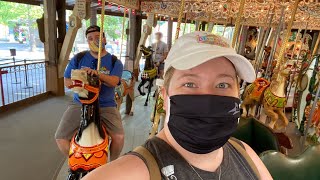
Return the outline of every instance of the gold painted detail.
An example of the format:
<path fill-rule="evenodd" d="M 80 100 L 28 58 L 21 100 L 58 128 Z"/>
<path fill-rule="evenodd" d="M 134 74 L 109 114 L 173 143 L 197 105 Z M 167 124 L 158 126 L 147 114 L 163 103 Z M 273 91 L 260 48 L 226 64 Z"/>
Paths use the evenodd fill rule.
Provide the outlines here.
<path fill-rule="evenodd" d="M 264 95 L 264 99 L 269 106 L 279 108 L 284 108 L 286 104 L 286 98 L 284 97 L 279 97 L 273 94 L 270 90 L 270 88 L 267 88 L 265 91 Z"/>

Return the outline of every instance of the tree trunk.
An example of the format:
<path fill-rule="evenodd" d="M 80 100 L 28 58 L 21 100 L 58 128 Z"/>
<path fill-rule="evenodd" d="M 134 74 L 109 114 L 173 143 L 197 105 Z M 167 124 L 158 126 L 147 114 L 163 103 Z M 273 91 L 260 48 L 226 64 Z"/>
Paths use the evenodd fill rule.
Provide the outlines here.
<path fill-rule="evenodd" d="M 28 9 L 27 13 L 28 21 L 28 33 L 29 37 L 28 35 L 29 41 L 29 51 L 32 52 L 36 51 L 35 39 L 34 32 L 35 31 L 33 27 L 33 23 L 34 24 L 31 18 L 30 13 L 32 7 L 30 6 L 32 5 L 27 5 L 27 9 Z"/>

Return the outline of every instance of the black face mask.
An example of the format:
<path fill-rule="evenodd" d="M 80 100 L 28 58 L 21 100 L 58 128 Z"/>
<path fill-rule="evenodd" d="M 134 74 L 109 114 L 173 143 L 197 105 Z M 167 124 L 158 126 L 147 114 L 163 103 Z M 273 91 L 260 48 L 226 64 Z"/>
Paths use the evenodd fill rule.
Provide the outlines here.
<path fill-rule="evenodd" d="M 170 115 L 168 125 L 171 134 L 178 144 L 188 151 L 198 154 L 204 154 L 209 153 L 223 146 L 235 131 L 238 124 L 238 119 L 240 115 L 239 107 L 240 99 L 233 97 L 210 95 L 176 95 L 170 97 Z"/>

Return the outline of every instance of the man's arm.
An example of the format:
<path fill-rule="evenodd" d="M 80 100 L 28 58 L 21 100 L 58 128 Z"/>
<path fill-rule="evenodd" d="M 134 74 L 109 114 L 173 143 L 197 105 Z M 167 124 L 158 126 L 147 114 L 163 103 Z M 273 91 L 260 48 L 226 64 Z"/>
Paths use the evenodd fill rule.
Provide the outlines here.
<path fill-rule="evenodd" d="M 108 179 L 117 180 L 149 180 L 150 178 L 148 169 L 144 162 L 139 158 L 137 156 L 131 155 L 126 155 L 118 159 L 100 167 L 94 170 L 85 176 L 82 180 L 110 180 Z"/>
<path fill-rule="evenodd" d="M 92 74 L 99 75 L 99 79 L 106 85 L 110 87 L 115 87 L 119 84 L 121 76 L 122 76 L 123 70 L 123 66 L 122 64 L 118 59 L 117 62 L 116 61 L 112 70 L 109 75 L 101 73 L 99 73 L 97 72 L 99 71 L 88 68 L 84 68 L 87 72 L 89 74 L 94 75 Z"/>
<path fill-rule="evenodd" d="M 98 71 L 93 69 L 87 68 L 82 68 L 90 75 L 95 75 L 99 76 L 99 79 L 106 85 L 110 87 L 116 87 L 120 80 L 120 78 L 118 76 L 108 75 L 102 73 L 98 73 Z"/>
<path fill-rule="evenodd" d="M 251 147 L 245 143 L 241 141 L 245 147 L 246 151 L 251 158 L 255 164 L 260 174 L 260 180 L 271 180 L 273 179 L 269 172 L 261 160 Z"/>
<path fill-rule="evenodd" d="M 99 75 L 99 79 L 108 86 L 111 87 L 116 87 L 118 84 L 120 80 L 120 78 L 118 76 L 108 75 L 100 73 Z"/>

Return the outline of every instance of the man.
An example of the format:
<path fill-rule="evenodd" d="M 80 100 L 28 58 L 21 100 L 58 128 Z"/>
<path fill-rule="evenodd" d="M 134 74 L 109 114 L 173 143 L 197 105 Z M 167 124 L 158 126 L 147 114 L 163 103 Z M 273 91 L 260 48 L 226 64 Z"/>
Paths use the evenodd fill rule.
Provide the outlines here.
<path fill-rule="evenodd" d="M 246 144 L 240 141 L 236 142 L 242 147 L 244 154 L 243 156 L 228 140 L 236 129 L 239 117 L 239 88 L 238 77 L 248 82 L 254 81 L 255 75 L 253 67 L 244 57 L 237 54 L 222 37 L 204 32 L 195 32 L 183 36 L 178 39 L 170 51 L 165 64 L 164 85 L 163 96 L 165 100 L 165 106 L 167 113 L 164 129 L 154 138 L 150 139 L 143 145 L 154 157 L 161 171 L 162 179 L 176 179 L 181 180 L 190 179 L 195 180 L 218 179 L 231 179 L 242 180 L 257 179 L 268 180 L 272 178 L 264 165 L 252 149 Z M 142 156 L 134 152 L 129 152 L 128 154 L 89 173 L 83 180 L 105 180 L 109 179 L 118 180 L 149 180 L 152 173 L 146 164 L 147 160 Z M 253 161 L 251 166 L 244 155 Z M 258 170 L 255 174 L 253 165 Z"/>
<path fill-rule="evenodd" d="M 158 74 L 161 79 L 163 75 L 164 66 L 164 62 L 167 56 L 168 52 L 168 48 L 167 44 L 162 41 L 162 38 L 163 36 L 161 32 L 157 32 L 155 35 L 156 42 L 152 44 L 152 48 L 154 52 L 153 56 L 153 60 L 156 65 L 157 67 L 158 65 Z"/>
<path fill-rule="evenodd" d="M 100 80 L 102 83 L 99 99 L 100 107 L 100 116 L 106 126 L 108 133 L 112 139 L 110 150 L 111 154 L 111 160 L 115 160 L 120 155 L 124 142 L 124 132 L 120 115 L 116 108 L 116 103 L 114 99 L 114 89 L 118 84 L 122 75 L 123 70 L 123 66 L 120 60 L 113 62 L 112 55 L 106 51 L 104 47 L 106 43 L 105 35 L 103 34 L 101 58 L 101 65 L 100 72 L 96 71 L 97 65 L 99 43 L 100 27 L 96 26 L 90 26 L 86 31 L 86 36 L 90 51 L 86 52 L 82 57 L 76 56 L 71 59 L 65 71 L 64 77 L 64 81 L 66 88 L 72 84 L 71 77 L 71 69 L 85 69 L 87 73 L 93 75 L 93 74 L 98 75 Z M 57 144 L 62 153 L 67 156 L 69 151 L 69 144 L 73 135 L 79 127 L 80 123 L 81 110 L 81 106 L 78 95 L 74 93 L 74 98 L 73 103 L 70 104 L 64 114 L 55 135 Z"/>

